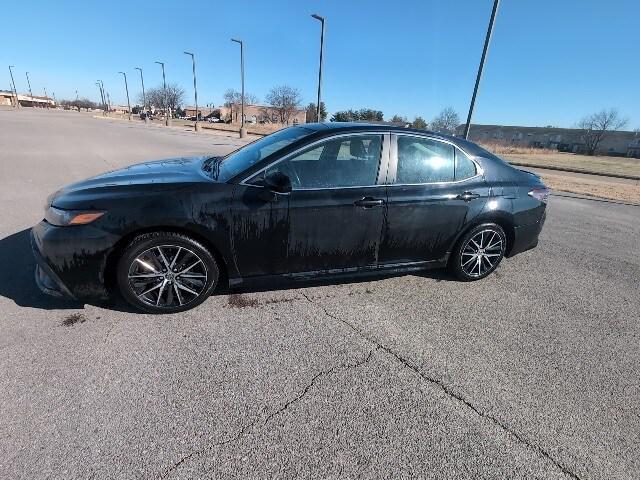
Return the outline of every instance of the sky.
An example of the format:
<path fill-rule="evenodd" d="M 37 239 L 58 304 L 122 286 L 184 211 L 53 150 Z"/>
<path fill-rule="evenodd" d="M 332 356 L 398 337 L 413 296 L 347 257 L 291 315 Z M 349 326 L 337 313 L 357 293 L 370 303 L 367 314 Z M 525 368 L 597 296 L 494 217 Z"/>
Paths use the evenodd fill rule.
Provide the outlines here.
<path fill-rule="evenodd" d="M 330 113 L 346 109 L 373 108 L 383 111 L 387 120 L 397 113 L 410 119 L 420 115 L 428 121 L 445 107 L 452 106 L 464 121 L 468 109 L 493 0 L 226 0 L 111 0 L 107 2 L 26 0 L 3 4 L 3 19 L 27 19 L 2 22 L 0 63 L 5 73 L 0 79 L 0 89 L 10 89 L 9 64 L 13 65 L 18 92 L 28 92 L 25 71 L 29 72 L 33 94 L 55 93 L 57 99 L 81 97 L 100 99 L 96 79 L 102 79 L 114 103 L 127 105 L 121 70 L 127 72 L 132 105 L 141 91 L 138 67 L 143 67 L 146 88 L 162 85 L 161 69 L 154 61 L 165 61 L 167 82 L 176 82 L 186 90 L 188 104 L 193 104 L 191 61 L 184 50 L 196 53 L 199 104 L 222 104 L 225 89 L 240 89 L 239 46 L 229 38 L 242 38 L 245 46 L 245 89 L 263 100 L 272 86 L 287 84 L 299 89 L 305 104 L 316 100 L 320 23 L 309 16 L 314 12 L 326 17 L 323 98 Z M 490 124 L 573 127 L 581 117 L 605 108 L 616 108 L 629 120 L 628 129 L 640 128 L 640 65 L 637 60 L 640 2 L 633 0 L 502 0 L 474 113 L 474 123 Z"/>

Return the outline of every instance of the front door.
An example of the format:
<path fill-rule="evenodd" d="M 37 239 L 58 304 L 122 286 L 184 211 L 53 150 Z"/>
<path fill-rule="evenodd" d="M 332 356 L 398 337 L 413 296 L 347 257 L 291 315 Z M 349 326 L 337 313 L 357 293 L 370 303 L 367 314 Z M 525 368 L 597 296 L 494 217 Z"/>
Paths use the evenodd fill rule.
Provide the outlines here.
<path fill-rule="evenodd" d="M 423 136 L 405 135 L 393 135 L 392 141 L 387 200 L 387 219 L 380 248 L 379 261 L 381 265 L 441 260 L 445 257 L 458 233 L 468 220 L 481 212 L 487 200 L 488 189 L 474 162 L 461 151 L 448 142 Z"/>
<path fill-rule="evenodd" d="M 388 135 L 378 134 L 352 134 L 333 137 L 318 142 L 274 164 L 265 171 L 267 175 L 275 171 L 283 173 L 291 179 L 292 190 L 289 196 L 289 226 L 286 264 L 289 273 L 345 271 L 376 267 L 386 199 L 386 188 L 379 179 L 385 176 L 380 174 L 381 158 L 388 158 Z M 383 161 L 385 168 L 388 162 Z"/>

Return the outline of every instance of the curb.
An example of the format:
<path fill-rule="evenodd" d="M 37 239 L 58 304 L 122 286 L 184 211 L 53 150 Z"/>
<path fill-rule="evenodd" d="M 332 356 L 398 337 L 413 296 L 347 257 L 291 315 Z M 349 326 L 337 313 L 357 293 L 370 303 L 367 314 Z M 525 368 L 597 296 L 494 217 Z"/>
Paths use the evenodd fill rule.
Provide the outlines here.
<path fill-rule="evenodd" d="M 544 166 L 533 164 L 527 163 L 515 162 L 507 160 L 508 163 L 514 166 L 519 166 L 533 168 L 537 168 L 543 170 L 561 171 L 565 172 L 574 173 L 586 174 L 590 175 L 608 177 L 617 178 L 640 181 L 640 176 L 610 173 L 606 173 L 587 170 L 552 166 Z"/>

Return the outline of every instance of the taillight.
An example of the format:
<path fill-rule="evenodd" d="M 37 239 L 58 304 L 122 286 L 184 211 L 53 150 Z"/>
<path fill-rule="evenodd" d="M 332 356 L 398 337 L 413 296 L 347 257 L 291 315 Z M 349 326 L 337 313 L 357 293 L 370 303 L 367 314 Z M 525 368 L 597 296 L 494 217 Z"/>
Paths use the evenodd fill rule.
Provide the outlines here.
<path fill-rule="evenodd" d="M 540 202 L 547 203 L 548 198 L 551 191 L 547 188 L 536 188 L 528 192 L 528 195 L 540 201 Z"/>

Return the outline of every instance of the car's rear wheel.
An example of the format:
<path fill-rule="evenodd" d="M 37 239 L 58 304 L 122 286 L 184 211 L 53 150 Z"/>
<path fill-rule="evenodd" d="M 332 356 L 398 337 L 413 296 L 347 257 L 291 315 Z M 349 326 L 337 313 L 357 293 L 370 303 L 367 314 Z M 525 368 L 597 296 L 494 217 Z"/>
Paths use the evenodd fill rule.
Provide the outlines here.
<path fill-rule="evenodd" d="M 119 288 L 126 301 L 134 307 L 148 313 L 174 313 L 190 309 L 202 303 L 212 292 L 218 283 L 219 271 L 216 261 L 210 252 L 198 242 L 188 236 L 171 232 L 154 232 L 141 235 L 135 238 L 128 244 L 119 260 L 117 268 L 117 280 Z"/>
<path fill-rule="evenodd" d="M 503 229 L 497 224 L 490 223 L 477 226 L 465 234 L 459 241 L 450 260 L 450 267 L 453 273 L 460 279 L 466 281 L 472 281 L 484 278 L 495 270 L 503 258 L 506 250 L 506 236 Z"/>

